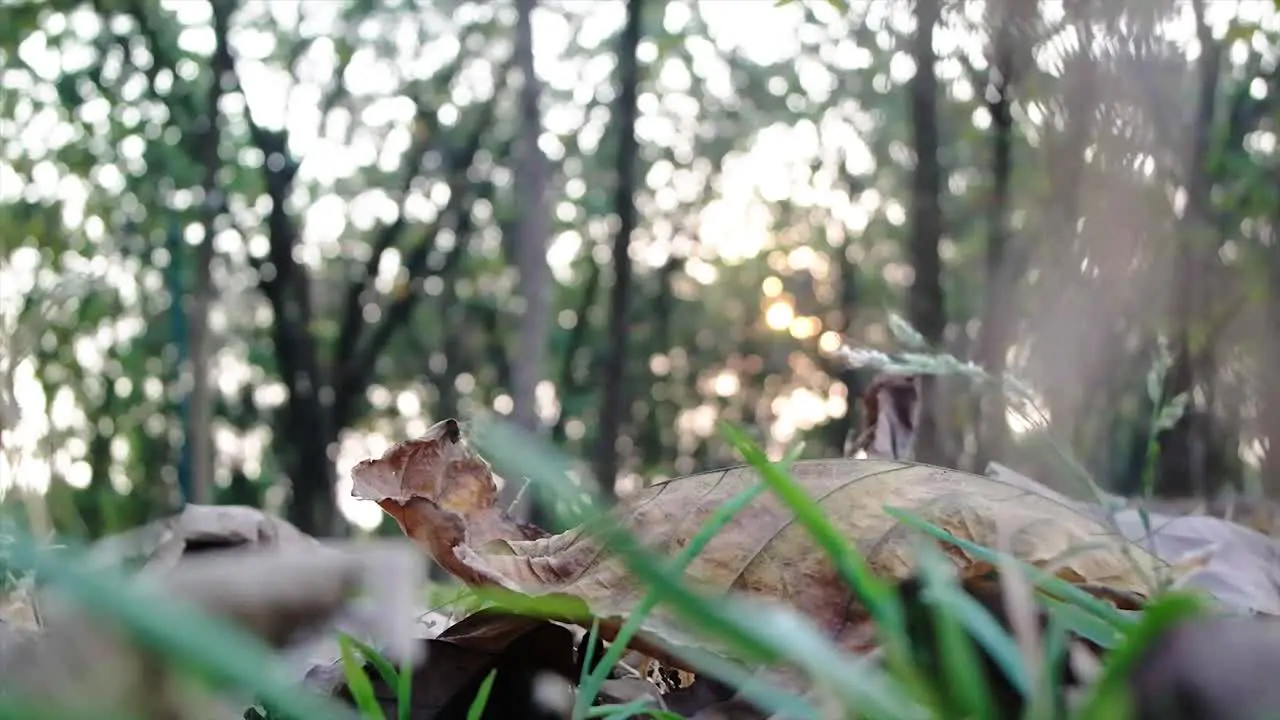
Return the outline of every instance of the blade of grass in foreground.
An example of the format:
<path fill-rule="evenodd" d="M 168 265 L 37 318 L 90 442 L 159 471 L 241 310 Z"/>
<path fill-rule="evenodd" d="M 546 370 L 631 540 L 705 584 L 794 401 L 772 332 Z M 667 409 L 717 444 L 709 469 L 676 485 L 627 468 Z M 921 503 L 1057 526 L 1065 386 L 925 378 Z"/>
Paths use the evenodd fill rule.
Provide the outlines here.
<path fill-rule="evenodd" d="M 940 693 L 945 705 L 939 709 L 966 717 L 989 718 L 994 716 L 988 684 L 989 680 L 984 675 L 971 635 L 966 635 L 958 616 L 964 615 L 959 608 L 970 609 L 958 601 L 958 595 L 973 600 L 960 589 L 947 569 L 948 564 L 935 546 L 921 542 L 915 546 L 919 576 L 923 582 L 921 598 L 933 616 L 934 639 L 936 654 L 942 677 L 946 679 L 948 692 Z M 997 626 L 1004 640 L 1012 643 L 1006 634 Z M 951 707 L 948 701 L 953 698 L 957 707 Z"/>
<path fill-rule="evenodd" d="M 337 641 L 340 651 L 340 659 L 346 684 L 363 720 L 386 720 L 378 702 L 371 682 L 364 669 L 363 663 L 356 657 L 359 653 L 346 635 L 338 634 Z"/>
<path fill-rule="evenodd" d="M 1125 627 L 1132 622 L 1114 607 L 1092 596 L 1068 582 L 1016 558 L 1007 557 L 1008 561 L 1015 562 L 1032 584 L 1061 597 L 1116 627 Z M 959 548 L 979 559 L 995 566 L 1004 555 L 998 552 L 955 536 L 947 531 L 928 522 L 911 512 L 900 508 L 885 507 L 886 513 L 905 524 Z"/>
<path fill-rule="evenodd" d="M 274 714 L 300 720 L 348 719 L 352 713 L 331 700 L 304 691 L 284 674 L 265 644 L 237 626 L 204 613 L 188 603 L 164 596 L 108 567 L 88 567 L 78 552 L 67 549 L 54 553 L 41 551 L 30 536 L 15 532 L 8 547 L 8 557 L 17 567 L 38 568 L 39 578 L 69 601 L 79 604 L 85 612 L 115 620 L 122 630 L 169 660 L 218 685 L 244 691 L 273 709 Z"/>
<path fill-rule="evenodd" d="M 1062 668 L 1066 658 L 1068 642 L 1068 628 L 1060 619 L 1050 616 L 1044 635 L 1043 663 L 1036 691 L 1029 699 L 1023 717 L 1027 720 L 1062 717 L 1061 700 L 1064 696 L 1060 681 Z"/>
<path fill-rule="evenodd" d="M 620 629 L 599 664 L 580 685 L 580 691 L 573 711 L 575 720 L 581 720 L 601 689 L 611 670 L 621 658 L 629 642 L 640 629 L 644 620 L 659 600 L 655 593 L 650 592 L 645 595 Z M 672 571 L 683 573 L 690 563 L 733 518 L 768 488 L 762 483 L 758 483 L 717 507 L 689 543 L 680 553 L 672 564 Z M 804 450 L 802 443 L 790 451 L 784 462 L 792 462 Z"/>
<path fill-rule="evenodd" d="M 365 662 L 373 666 L 382 680 L 390 688 L 397 688 L 399 684 L 399 673 L 385 657 L 375 649 L 347 633 L 339 632 L 336 637 L 340 650 L 347 646 L 363 657 Z"/>
<path fill-rule="evenodd" d="M 410 720 L 412 712 L 412 703 L 413 675 L 414 667 L 411 659 L 407 658 L 402 661 L 398 676 L 398 682 L 396 686 L 397 698 L 397 720 Z"/>
<path fill-rule="evenodd" d="M 890 666 L 906 676 L 910 676 L 905 624 L 900 600 L 890 584 L 873 574 L 859 553 L 826 516 L 820 505 L 774 463 L 770 462 L 764 452 L 740 430 L 726 423 L 721 423 L 721 431 L 748 463 L 753 466 L 782 502 L 788 506 L 822 549 L 834 562 L 842 577 L 871 614 Z"/>
<path fill-rule="evenodd" d="M 770 660 L 776 657 L 775 650 L 729 618 L 711 600 L 701 597 L 675 577 L 650 553 L 642 549 L 637 541 L 615 522 L 609 522 L 596 499 L 594 488 L 569 481 L 572 476 L 570 465 L 554 449 L 503 421 L 476 422 L 474 442 L 481 452 L 504 476 L 515 477 L 522 475 L 530 479 L 535 492 L 548 494 L 549 505 L 566 525 L 580 523 L 589 524 L 603 536 L 605 543 L 615 550 L 638 580 L 651 590 L 659 593 L 689 620 L 734 645 L 747 656 L 756 660 Z"/>
<path fill-rule="evenodd" d="M 1055 619 L 1067 629 L 1104 648 L 1112 649 L 1121 641 L 1123 636 L 1120 630 L 1095 616 L 1088 611 L 1068 602 L 1042 595 L 1038 600 L 1050 617 Z"/>
<path fill-rule="evenodd" d="M 1124 640 L 1107 655 L 1101 678 L 1093 685 L 1078 717 L 1087 718 L 1116 717 L 1115 712 L 1128 704 L 1127 681 L 1134 666 L 1154 641 L 1182 622 L 1206 614 L 1210 608 L 1202 597 L 1189 593 L 1171 591 L 1155 599 L 1145 607 L 1137 622 L 1127 629 Z"/>
<path fill-rule="evenodd" d="M 676 644 L 668 648 L 674 655 L 706 671 L 725 683 L 742 687 L 743 697 L 773 712 L 796 718 L 817 718 L 815 712 L 805 701 L 793 699 L 780 689 L 752 677 L 748 671 L 715 655 L 699 649 Z M 530 596 L 498 587 L 476 587 L 475 594 L 489 606 L 514 614 L 550 619 L 559 622 L 575 623 L 597 627 L 585 603 L 576 598 L 549 596 Z M 588 651 L 588 667 L 595 643 L 591 642 Z"/>
<path fill-rule="evenodd" d="M 412 709 L 411 705 L 414 668 L 410 659 L 403 661 L 398 671 L 389 660 L 374 648 L 345 633 L 339 633 L 339 638 L 345 638 L 348 643 L 364 657 L 366 662 L 372 665 L 387 686 L 395 690 L 397 701 L 397 720 L 409 720 Z"/>
<path fill-rule="evenodd" d="M 574 511 L 587 519 L 604 542 L 619 557 L 636 580 L 661 597 L 690 626 L 735 648 L 736 654 L 764 662 L 784 660 L 802 668 L 816 680 L 831 687 L 841 701 L 869 717 L 910 719 L 924 716 L 922 709 L 890 677 L 854 663 L 808 623 L 796 621 L 794 614 L 760 608 L 731 597 L 709 597 L 689 587 L 617 522 L 609 522 L 590 488 L 571 482 L 570 464 L 549 444 L 501 420 L 480 420 L 473 425 L 474 442 L 484 456 L 507 478 L 529 477 L 536 492 L 547 494 L 554 512 Z M 773 713 L 778 704 L 807 703 L 789 692 L 772 690 L 769 698 L 751 699 Z M 766 685 L 757 678 L 752 680 L 755 691 Z M 800 717 L 814 717 L 810 711 Z"/>
<path fill-rule="evenodd" d="M 478 690 L 477 694 L 468 709 L 467 720 L 480 720 L 483 716 L 488 701 L 496 678 L 497 667 L 488 673 Z"/>

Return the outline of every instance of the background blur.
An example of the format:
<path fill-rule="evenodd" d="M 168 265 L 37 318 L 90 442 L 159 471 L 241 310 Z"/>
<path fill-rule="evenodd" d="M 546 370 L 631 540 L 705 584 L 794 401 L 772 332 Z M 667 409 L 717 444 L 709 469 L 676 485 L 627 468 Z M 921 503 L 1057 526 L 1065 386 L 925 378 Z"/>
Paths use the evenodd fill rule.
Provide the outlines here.
<path fill-rule="evenodd" d="M 30 522 L 90 538 L 172 512 L 180 501 L 247 503 L 281 513 L 315 535 L 377 527 L 382 512 L 349 497 L 349 466 L 442 418 L 492 409 L 548 435 L 625 490 L 643 482 L 737 462 L 714 428 L 719 417 L 745 424 L 774 450 L 804 437 L 808 456 L 837 456 L 861 409 L 853 401 L 870 379 L 829 356 L 842 340 L 893 350 L 887 312 L 900 312 L 938 348 L 1024 380 L 1040 395 L 1050 426 L 1032 429 L 966 383 L 944 378 L 925 395 L 936 429 L 921 438 L 920 458 L 981 472 L 993 457 L 1047 483 L 1059 472 L 1029 440 L 1046 431 L 1070 446 L 1107 488 L 1138 491 L 1152 408 L 1145 377 L 1162 336 L 1174 357 L 1163 394 L 1189 393 L 1188 413 L 1160 439 L 1159 495 L 1267 494 L 1280 487 L 1280 167 L 1277 163 L 1280 17 L 1272 0 L 998 2 L 686 0 L 491 1 L 1 0 L 0 15 L 0 485 L 27 490 Z"/>

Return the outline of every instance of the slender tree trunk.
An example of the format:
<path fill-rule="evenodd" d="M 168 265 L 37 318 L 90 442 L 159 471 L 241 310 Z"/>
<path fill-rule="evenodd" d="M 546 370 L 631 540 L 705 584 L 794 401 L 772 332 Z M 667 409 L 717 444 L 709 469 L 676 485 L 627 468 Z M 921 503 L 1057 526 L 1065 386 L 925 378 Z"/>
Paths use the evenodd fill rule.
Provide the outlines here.
<path fill-rule="evenodd" d="M 859 370 L 842 366 L 838 371 L 838 378 L 845 386 L 847 393 L 847 407 L 845 416 L 833 424 L 833 430 L 829 437 L 830 451 L 834 456 L 843 455 L 848 445 L 858 433 L 860 425 L 859 416 L 861 408 L 860 398 L 863 390 Z M 849 259 L 850 239 L 846 236 L 845 241 L 838 247 L 833 248 L 831 260 L 839 270 L 839 308 L 841 323 L 839 330 L 847 335 L 853 331 L 859 296 L 858 267 Z"/>
<path fill-rule="evenodd" d="M 1192 339 L 1208 320 L 1209 293 L 1208 289 L 1215 261 L 1210 226 L 1212 180 L 1209 162 L 1222 52 L 1205 20 L 1203 0 L 1195 0 L 1194 5 L 1201 51 L 1197 69 L 1199 92 L 1186 171 L 1188 179 L 1185 231 L 1178 237 L 1178 259 L 1176 264 L 1171 307 L 1171 325 L 1177 329 L 1172 349 L 1175 360 L 1166 377 L 1163 397 L 1168 398 L 1184 392 L 1191 393 L 1200 383 L 1208 394 L 1211 375 L 1212 355 L 1209 348 L 1199 347 Z M 1209 416 L 1193 422 L 1192 418 L 1199 410 L 1193 393 L 1187 412 L 1173 428 L 1162 434 L 1156 483 L 1164 495 L 1204 495 L 1208 488 L 1207 468 Z"/>
<path fill-rule="evenodd" d="M 1013 329 L 1016 284 L 1006 249 L 1010 241 L 1008 219 L 1012 167 L 1013 127 L 1011 94 L 1016 66 L 1014 45 L 1015 17 L 1006 11 L 998 18 L 992 43 L 993 57 L 988 88 L 988 109 L 992 119 L 992 187 L 988 210 L 988 237 L 985 255 L 985 276 L 982 318 L 978 340 L 977 362 L 994 378 L 993 386 L 980 392 L 973 419 L 978 441 L 972 469 L 981 474 L 990 460 L 1003 457 L 1009 434 L 1002 383 L 1005 371 L 1009 337 Z"/>
<path fill-rule="evenodd" d="M 636 164 L 638 148 L 635 132 L 639 78 L 637 51 L 641 36 L 643 0 L 628 0 L 626 21 L 617 53 L 619 89 L 613 118 L 618 135 L 614 205 L 619 221 L 612 254 L 614 281 L 610 294 L 609 347 L 601 378 L 603 397 L 595 461 L 593 469 L 605 497 L 613 498 L 619 466 L 617 444 L 627 407 L 625 371 L 627 365 L 631 288 L 630 237 L 636 226 L 636 211 L 634 201 Z"/>
<path fill-rule="evenodd" d="M 1262 386 L 1265 390 L 1263 397 L 1261 416 L 1262 431 L 1265 439 L 1266 451 L 1261 469 L 1262 485 L 1269 497 L 1280 497 L 1280 373 L 1273 370 L 1262 375 Z M 1263 344 L 1263 355 L 1269 368 L 1280 368 L 1280 253 L 1274 246 L 1268 268 L 1270 280 L 1264 309 L 1265 325 Z M 1273 230 L 1273 242 L 1280 242 L 1280 231 Z M 1280 224 L 1280 216 L 1274 221 Z M 1279 224 L 1272 227 L 1280 228 Z"/>
<path fill-rule="evenodd" d="M 520 69 L 523 80 L 519 95 L 521 117 L 519 135 L 516 145 L 515 194 L 518 222 L 515 246 L 515 257 L 524 304 L 519 326 L 516 358 L 512 365 L 513 420 L 524 429 L 536 433 L 540 426 L 536 404 L 536 387 L 544 377 L 551 310 L 550 273 L 546 255 L 550 215 L 547 205 L 548 168 L 546 159 L 538 146 L 541 124 L 539 107 L 540 85 L 534 66 L 531 19 L 538 0 L 517 0 L 516 45 L 516 64 Z M 525 492 L 518 507 L 512 508 L 514 516 L 524 518 L 531 517 L 532 498 Z M 520 489 L 513 484 L 503 490 L 503 503 L 510 504 Z"/>
<path fill-rule="evenodd" d="M 222 7 L 213 13 L 215 44 L 201 138 L 205 176 L 203 185 L 204 197 L 203 237 L 196 254 L 195 277 L 189 313 L 189 344 L 192 385 L 189 397 L 189 421 L 187 441 L 190 445 L 192 481 L 192 503 L 209 504 L 214 500 L 214 460 L 212 430 L 213 401 L 210 374 L 211 339 L 208 324 L 209 309 L 216 296 L 212 275 L 216 222 L 224 203 L 218 177 L 221 166 L 219 154 L 220 135 L 220 105 L 225 77 L 232 69 L 232 59 L 227 42 L 228 28 L 233 0 L 211 0 Z"/>
<path fill-rule="evenodd" d="M 566 424 L 571 418 L 570 411 L 584 384 L 580 379 L 579 357 L 589 357 L 592 349 L 586 346 L 590 327 L 588 315 L 595 302 L 600 289 L 602 268 L 590 260 L 588 252 L 588 261 L 591 265 L 581 291 L 581 298 L 575 309 L 576 323 L 570 331 L 558 375 L 557 388 L 561 403 L 560 413 L 551 430 L 551 441 L 559 446 L 566 441 Z M 588 368 L 595 363 L 587 362 Z"/>
<path fill-rule="evenodd" d="M 914 280 L 908 295 L 908 316 L 913 325 L 934 346 L 941 342 L 945 325 L 945 312 L 941 281 L 941 261 L 938 250 L 943 221 L 940 200 L 942 173 L 938 156 L 940 140 L 937 113 L 938 82 L 935 68 L 936 54 L 933 48 L 934 31 L 941 18 L 941 0 L 916 0 L 917 27 L 911 45 L 917 71 L 909 84 L 911 119 L 916 158 L 911 195 L 911 226 L 908 252 L 914 271 Z M 917 440 L 917 456 L 924 462 L 946 465 L 936 413 L 935 384 L 932 377 L 925 377 L 921 385 L 921 409 Z"/>

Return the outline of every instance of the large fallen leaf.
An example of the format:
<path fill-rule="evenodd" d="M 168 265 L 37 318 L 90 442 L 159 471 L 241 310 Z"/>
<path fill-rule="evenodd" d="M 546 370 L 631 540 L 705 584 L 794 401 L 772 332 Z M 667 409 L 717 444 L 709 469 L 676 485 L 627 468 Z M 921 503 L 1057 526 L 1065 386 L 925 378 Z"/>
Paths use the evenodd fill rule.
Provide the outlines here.
<path fill-rule="evenodd" d="M 1053 500 L 993 479 L 936 467 L 893 461 L 840 459 L 797 462 L 791 469 L 793 477 L 820 503 L 836 527 L 855 542 L 874 573 L 899 580 L 913 574 L 912 535 L 883 510 L 886 505 L 907 509 L 958 537 L 994 547 L 998 536 L 1007 537 L 1012 554 L 1034 565 L 1051 566 L 1061 578 L 1145 597 L 1159 561 L 1115 535 L 1106 525 Z M 450 419 L 433 425 L 423 437 L 394 445 L 381 458 L 362 461 L 353 470 L 353 495 L 375 501 L 440 564 L 467 583 L 496 585 L 531 595 L 564 594 L 583 600 L 609 637 L 645 593 L 618 558 L 606 552 L 594 534 L 578 528 L 552 537 L 512 521 L 498 504 L 496 483 L 487 462 L 469 447 L 456 421 Z M 688 580 L 710 593 L 733 591 L 781 600 L 795 607 L 848 650 L 866 650 L 872 641 L 865 613 L 826 556 L 774 495 L 765 493 L 748 504 L 687 568 Z M 613 516 L 658 554 L 671 555 L 683 547 L 718 505 L 760 480 L 753 469 L 743 467 L 699 474 L 648 487 L 621 501 Z M 685 634 L 660 607 L 646 627 L 650 640 L 684 642 Z M 953 548 L 947 549 L 963 577 L 986 573 L 992 568 Z"/>

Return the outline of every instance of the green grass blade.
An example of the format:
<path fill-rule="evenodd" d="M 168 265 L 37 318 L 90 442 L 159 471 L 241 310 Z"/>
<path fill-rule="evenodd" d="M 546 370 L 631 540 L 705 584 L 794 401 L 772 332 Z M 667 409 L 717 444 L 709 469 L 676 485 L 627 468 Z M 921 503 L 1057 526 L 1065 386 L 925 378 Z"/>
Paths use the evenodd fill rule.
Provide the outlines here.
<path fill-rule="evenodd" d="M 1115 608 L 1054 575 L 1011 556 L 956 537 L 947 531 L 928 522 L 911 512 L 900 508 L 885 507 L 886 513 L 909 526 L 963 550 L 978 559 L 996 566 L 1004 558 L 1013 563 L 1025 574 L 1029 582 L 1045 591 L 1062 598 L 1090 612 L 1114 627 L 1125 627 L 1131 622 Z"/>
<path fill-rule="evenodd" d="M 385 684 L 396 692 L 398 720 L 409 720 L 411 713 L 413 670 L 410 661 L 406 659 L 398 671 L 383 655 L 374 648 L 347 634 L 340 632 L 339 637 L 345 639 L 365 660 L 374 667 Z"/>
<path fill-rule="evenodd" d="M 1127 629 L 1124 639 L 1107 655 L 1102 675 L 1092 687 L 1079 717 L 1114 717 L 1110 713 L 1127 704 L 1127 680 L 1136 664 L 1154 641 L 1182 622 L 1206 615 L 1210 609 L 1203 597 L 1189 593 L 1171 591 L 1155 599 L 1145 607 L 1137 622 Z"/>
<path fill-rule="evenodd" d="M 582 688 L 585 687 L 594 673 L 591 669 L 595 662 L 594 656 L 599 634 L 599 620 L 593 617 L 587 637 L 587 644 L 585 654 L 582 660 L 582 666 L 579 681 L 579 698 L 576 704 L 582 704 Z M 587 703 L 594 701 L 595 695 L 593 693 Z M 605 658 L 601 658 L 601 665 L 608 656 L 607 652 Z M 575 706 L 575 718 L 577 711 Z M 621 631 L 618 636 L 621 637 Z"/>
<path fill-rule="evenodd" d="M 350 638 L 344 634 L 339 634 L 337 640 L 340 650 L 340 657 L 347 686 L 362 718 L 366 720 L 386 720 L 378 702 L 371 682 L 364 669 L 364 665 L 357 656 L 361 654 L 355 647 Z"/>
<path fill-rule="evenodd" d="M 551 595 L 541 596 L 532 596 L 495 586 L 477 586 L 474 590 L 474 595 L 480 602 L 480 608 L 495 607 L 512 614 L 541 618 L 563 622 L 576 622 L 589 623 L 592 619 L 586 604 L 576 597 Z"/>
<path fill-rule="evenodd" d="M 946 569 L 946 561 L 935 547 L 919 542 L 917 546 L 917 565 L 923 584 L 922 599 L 933 614 L 933 626 L 935 630 L 935 646 L 941 671 L 951 692 L 941 693 L 941 697 L 955 700 L 958 705 L 939 708 L 949 714 L 957 713 L 964 717 L 989 718 L 993 716 L 987 678 L 983 676 L 980 661 L 973 642 L 953 611 L 958 604 L 956 596 L 961 595 L 970 600 L 958 587 Z"/>
<path fill-rule="evenodd" d="M 468 709 L 467 720 L 481 720 L 488 702 L 497 673 L 497 667 L 488 673 L 478 690 L 476 695 Z"/>
<path fill-rule="evenodd" d="M 950 575 L 941 570 L 945 561 L 935 547 L 925 545 L 921 558 L 933 557 L 933 560 L 922 560 L 921 566 L 926 582 L 926 598 L 954 618 L 989 655 L 1012 685 L 1025 697 L 1030 695 L 1030 682 L 1022 655 L 1015 638 L 1002 626 L 989 610 L 961 588 Z"/>
<path fill-rule="evenodd" d="M 1067 647 L 1069 638 L 1067 626 L 1057 618 L 1050 616 L 1044 634 L 1044 648 L 1043 673 L 1038 681 L 1036 691 L 1028 701 L 1023 714 L 1024 720 L 1038 720 L 1042 718 L 1061 718 L 1060 707 L 1064 689 L 1060 682 L 1060 673 L 1066 658 Z"/>
<path fill-rule="evenodd" d="M 649 698 L 639 698 L 628 703 L 594 707 L 585 716 L 590 719 L 601 718 L 608 720 L 626 720 L 632 718 L 648 717 L 657 720 L 685 720 L 682 716 L 653 706 L 653 700 Z"/>
<path fill-rule="evenodd" d="M 657 594 L 650 592 L 644 596 L 619 630 L 600 663 L 582 683 L 574 711 L 574 717 L 578 718 L 595 699 L 612 669 L 621 658 L 629 642 L 641 628 L 650 611 L 657 605 L 659 598 Z M 672 570 L 682 573 L 688 565 L 724 527 L 744 508 L 768 488 L 762 482 L 742 492 L 716 509 L 674 561 Z"/>
<path fill-rule="evenodd" d="M 891 585 L 873 574 L 857 550 L 827 518 L 820 505 L 774 463 L 740 430 L 721 422 L 721 431 L 749 464 L 753 466 L 781 501 L 788 506 L 819 546 L 834 562 L 840 574 L 870 613 L 876 624 L 881 641 L 891 665 L 900 670 L 905 669 L 907 654 L 905 626 L 901 604 Z"/>
<path fill-rule="evenodd" d="M 1072 603 L 1054 598 L 1041 596 L 1037 599 L 1052 619 L 1056 620 L 1067 629 L 1104 648 L 1113 648 L 1123 640 L 1123 633 L 1114 626 L 1107 623 L 1088 611 Z"/>
<path fill-rule="evenodd" d="M 410 720 L 412 712 L 414 669 L 411 659 L 406 658 L 402 663 L 397 677 L 398 681 L 396 686 L 397 708 L 397 714 L 398 720 Z"/>
<path fill-rule="evenodd" d="M 337 636 L 340 647 L 348 646 L 362 657 L 364 661 L 373 666 L 383 681 L 390 688 L 396 688 L 399 683 L 399 674 L 389 661 L 377 650 L 348 634 L 339 632 Z"/>
<path fill-rule="evenodd" d="M 545 442 L 503 421 L 481 421 L 475 424 L 473 442 L 494 466 L 506 478 L 529 477 L 536 492 L 550 494 L 552 509 L 562 517 L 566 514 L 585 516 L 603 541 L 621 559 L 635 580 L 653 591 L 690 626 L 733 647 L 737 655 L 756 661 L 787 661 L 797 664 L 819 681 L 831 686 L 842 701 L 876 717 L 922 718 L 922 710 L 887 677 L 851 662 L 812 626 L 776 612 L 764 612 L 730 597 L 709 597 L 690 587 L 616 522 L 611 522 L 594 501 L 593 490 L 568 481 L 570 464 Z"/>

